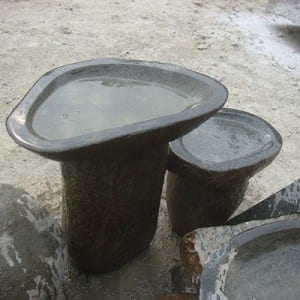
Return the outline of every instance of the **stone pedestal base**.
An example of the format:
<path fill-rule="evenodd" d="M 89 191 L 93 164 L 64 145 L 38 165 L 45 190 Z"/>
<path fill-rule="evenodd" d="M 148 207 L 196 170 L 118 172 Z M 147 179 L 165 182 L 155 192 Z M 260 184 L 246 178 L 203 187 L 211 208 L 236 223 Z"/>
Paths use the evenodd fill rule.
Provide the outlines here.
<path fill-rule="evenodd" d="M 205 227 L 223 225 L 232 214 L 242 201 L 248 185 L 248 177 L 243 180 L 239 179 L 233 180 L 229 182 L 221 182 L 217 184 L 207 183 L 198 179 L 186 178 L 169 171 L 167 178 L 167 202 L 169 215 L 172 225 L 174 231 L 181 236 L 191 231 L 200 227 Z"/>
<path fill-rule="evenodd" d="M 81 270 L 91 272 L 107 272 L 115 269 L 143 250 L 147 248 L 153 237 L 157 226 L 157 219 L 164 176 L 168 153 L 168 145 L 163 145 L 138 153 L 131 159 L 126 160 L 120 157 L 110 161 L 102 161 L 101 157 L 83 161 L 62 162 L 61 166 L 64 184 L 63 207 L 63 225 L 67 238 L 69 253 L 75 265 Z"/>

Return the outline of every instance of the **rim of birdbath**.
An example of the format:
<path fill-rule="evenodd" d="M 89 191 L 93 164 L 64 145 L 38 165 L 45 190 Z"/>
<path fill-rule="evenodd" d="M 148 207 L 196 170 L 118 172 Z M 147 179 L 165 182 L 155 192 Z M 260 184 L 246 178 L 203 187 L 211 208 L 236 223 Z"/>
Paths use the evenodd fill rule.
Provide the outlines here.
<path fill-rule="evenodd" d="M 182 174 L 199 174 L 201 176 L 206 176 L 222 174 L 245 168 L 249 168 L 249 173 L 258 171 L 260 165 L 265 165 L 279 153 L 282 145 L 282 139 L 280 135 L 268 122 L 257 116 L 241 110 L 227 108 L 223 108 L 201 125 L 186 135 L 170 143 L 170 157 L 168 167 L 171 171 L 178 172 Z M 236 155 L 229 154 L 227 160 L 225 155 L 223 159 L 217 160 L 208 157 L 212 154 L 208 152 L 212 145 L 198 153 L 195 154 L 195 147 L 191 147 L 193 141 L 197 141 L 205 146 L 203 138 L 207 139 L 214 134 L 218 134 L 218 128 L 227 133 L 216 138 L 224 141 L 224 143 L 231 142 L 232 137 L 231 134 L 235 134 L 234 131 L 240 128 L 241 134 L 249 132 L 256 135 L 252 140 L 262 140 L 261 145 L 256 145 L 256 147 L 249 151 L 242 143 L 242 141 L 238 141 L 240 149 Z M 222 154 L 223 149 L 221 143 L 218 149 L 211 149 L 211 152 L 215 151 Z M 247 140 L 251 144 L 251 137 Z M 232 149 L 232 154 L 236 149 Z M 220 124 L 214 123 L 219 122 Z"/>
<path fill-rule="evenodd" d="M 236 273 L 239 282 L 238 288 L 234 290 L 234 295 L 244 296 L 239 293 L 249 293 L 251 288 L 252 297 L 257 298 L 255 291 L 267 290 L 265 284 L 263 287 L 258 285 L 263 285 L 257 275 L 266 276 L 267 273 L 260 273 L 253 277 L 253 270 L 247 270 L 247 263 L 257 268 L 266 269 L 270 272 L 275 272 L 276 282 L 280 273 L 280 269 L 283 268 L 283 257 L 279 264 L 278 259 L 274 259 L 274 253 L 281 251 L 290 251 L 289 256 L 286 252 L 284 257 L 292 257 L 292 249 L 295 254 L 299 256 L 295 243 L 299 244 L 299 240 L 300 220 L 286 220 L 284 221 L 279 221 L 259 226 L 239 234 L 232 239 L 229 243 L 222 246 L 210 255 L 204 266 L 201 278 L 201 285 L 199 297 L 200 300 L 217 299 L 232 299 L 229 295 L 235 280 L 231 277 Z M 284 272 L 283 276 L 287 282 L 293 277 Z M 274 286 L 276 290 L 276 284 L 272 284 L 267 286 L 271 291 L 274 295 Z M 243 283 L 244 289 L 246 286 L 246 291 L 239 291 L 241 282 Z M 245 269 L 242 277 L 241 275 L 242 270 L 238 272 L 239 266 Z M 294 266 L 294 273 L 298 273 L 296 263 Z M 251 284 L 249 287 L 249 276 L 251 276 Z M 273 265 L 269 264 L 273 258 Z M 271 278 L 271 274 L 269 273 L 267 278 Z M 291 288 L 287 285 L 286 288 Z"/>
<path fill-rule="evenodd" d="M 137 147 L 142 136 L 144 138 L 141 143 L 143 146 L 155 143 L 167 142 L 185 134 L 222 107 L 227 99 L 228 95 L 227 88 L 211 77 L 174 65 L 154 62 L 105 58 L 80 62 L 59 67 L 46 73 L 37 81 L 20 102 L 8 116 L 6 124 L 9 135 L 20 145 L 32 151 L 49 158 L 58 160 L 79 159 L 94 151 L 99 154 L 112 151 L 123 146 L 128 148 Z M 122 71 L 122 67 L 132 74 L 138 71 L 138 75 L 148 82 L 164 80 L 164 84 L 176 89 L 176 85 L 181 84 L 181 79 L 187 85 L 186 89 L 189 90 L 188 83 L 199 84 L 199 89 L 205 89 L 205 94 L 200 102 L 179 112 L 123 126 L 101 130 L 96 130 L 87 134 L 60 139 L 47 139 L 34 130 L 32 124 L 33 117 L 40 105 L 46 101 L 51 92 L 64 84 L 86 76 L 101 76 L 103 69 L 107 75 L 111 69 L 113 74 Z M 192 93 L 192 84 L 190 89 Z"/>

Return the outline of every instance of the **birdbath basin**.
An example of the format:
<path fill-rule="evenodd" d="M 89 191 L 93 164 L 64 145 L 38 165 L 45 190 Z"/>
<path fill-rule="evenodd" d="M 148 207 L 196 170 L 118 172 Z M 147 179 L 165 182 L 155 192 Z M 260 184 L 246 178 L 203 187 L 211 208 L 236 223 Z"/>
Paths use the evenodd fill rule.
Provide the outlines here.
<path fill-rule="evenodd" d="M 61 161 L 63 181 L 63 225 L 67 238 L 69 252 L 75 265 L 82 270 L 96 272 L 111 271 L 147 247 L 151 241 L 155 232 L 161 192 L 168 154 L 168 142 L 190 131 L 222 107 L 227 99 L 227 91 L 225 87 L 210 77 L 173 65 L 150 62 L 109 59 L 98 59 L 64 66 L 48 72 L 38 80 L 7 119 L 7 129 L 12 138 L 23 147 L 51 159 Z"/>
<path fill-rule="evenodd" d="M 272 162 L 281 149 L 282 140 L 278 132 L 269 124 L 257 116 L 239 110 L 224 108 L 204 123 L 183 137 L 171 142 L 167 181 L 167 204 L 170 217 L 173 228 L 180 236 L 199 227 L 217 226 L 224 224 L 241 202 L 245 193 L 249 180 L 252 176 Z"/>
<path fill-rule="evenodd" d="M 202 272 L 200 294 L 199 300 L 225 299 L 230 300 L 259 299 L 269 300 L 294 299 L 299 299 L 300 293 L 299 277 L 300 259 L 300 220 L 291 220 L 287 221 L 280 221 L 269 224 L 259 226 L 244 232 L 236 236 L 227 244 L 223 245 L 208 258 Z"/>

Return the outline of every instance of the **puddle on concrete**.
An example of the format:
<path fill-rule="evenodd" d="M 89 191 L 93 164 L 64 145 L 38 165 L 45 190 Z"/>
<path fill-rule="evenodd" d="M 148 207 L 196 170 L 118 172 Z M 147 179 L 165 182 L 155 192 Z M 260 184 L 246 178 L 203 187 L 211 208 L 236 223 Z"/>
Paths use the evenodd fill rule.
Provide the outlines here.
<path fill-rule="evenodd" d="M 300 27 L 292 24 L 288 19 L 273 15 L 260 16 L 246 12 L 241 12 L 232 16 L 232 21 L 245 35 L 247 37 L 246 42 L 246 47 L 251 50 L 268 56 L 271 60 L 274 67 L 279 65 L 288 70 L 296 75 L 300 75 Z"/>

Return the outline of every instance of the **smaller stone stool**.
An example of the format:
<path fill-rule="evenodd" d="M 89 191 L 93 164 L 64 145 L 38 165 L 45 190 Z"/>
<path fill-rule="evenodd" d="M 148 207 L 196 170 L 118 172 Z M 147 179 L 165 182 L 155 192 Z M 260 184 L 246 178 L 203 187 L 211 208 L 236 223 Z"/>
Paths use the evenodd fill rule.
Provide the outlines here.
<path fill-rule="evenodd" d="M 174 231 L 181 236 L 195 228 L 222 225 L 226 221 L 242 201 L 247 187 L 249 178 L 269 164 L 280 151 L 282 144 L 281 136 L 270 124 L 256 116 L 242 111 L 231 109 L 223 109 L 197 128 L 181 138 L 170 143 L 170 154 L 168 163 L 167 190 L 167 202 L 169 215 Z"/>

